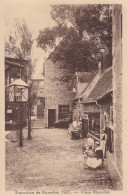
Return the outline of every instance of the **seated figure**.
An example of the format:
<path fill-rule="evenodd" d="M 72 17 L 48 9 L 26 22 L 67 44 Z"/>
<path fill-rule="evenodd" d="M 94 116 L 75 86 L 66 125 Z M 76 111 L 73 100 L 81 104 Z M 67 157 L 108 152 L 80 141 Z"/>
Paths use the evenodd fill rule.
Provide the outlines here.
<path fill-rule="evenodd" d="M 94 150 L 91 149 L 91 150 L 86 151 L 88 157 L 86 163 L 87 167 L 90 168 L 96 169 L 98 167 L 103 166 L 103 151 L 99 144 L 99 142 L 95 144 L 98 145 L 96 149 L 95 148 L 95 153 Z"/>
<path fill-rule="evenodd" d="M 92 138 L 88 138 L 87 141 L 87 142 L 82 148 L 83 153 L 86 158 L 87 153 L 89 149 L 93 149 L 94 147 L 94 140 Z"/>

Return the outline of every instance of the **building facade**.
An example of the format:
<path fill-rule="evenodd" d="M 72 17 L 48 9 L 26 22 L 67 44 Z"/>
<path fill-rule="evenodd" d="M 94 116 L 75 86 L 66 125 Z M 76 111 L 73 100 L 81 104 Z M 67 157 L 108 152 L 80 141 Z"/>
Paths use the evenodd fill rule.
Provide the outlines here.
<path fill-rule="evenodd" d="M 108 168 L 110 171 L 110 169 L 114 170 L 114 174 L 113 177 L 116 178 L 116 182 L 120 179 L 121 183 L 120 189 L 122 189 L 123 168 L 122 159 L 123 159 L 122 154 L 122 144 L 123 125 L 122 112 L 123 108 L 122 106 L 123 102 L 122 93 L 122 6 L 120 5 L 113 5 L 112 22 L 112 30 L 113 34 L 112 43 L 112 54 L 113 58 L 112 63 L 113 61 L 112 68 L 112 85 L 101 97 L 97 99 L 97 103 L 102 106 L 101 107 L 101 118 L 100 122 L 101 126 L 101 132 L 103 128 L 105 128 L 107 135 L 107 152 Z M 119 176 L 119 179 L 118 178 L 117 176 Z"/>
<path fill-rule="evenodd" d="M 44 64 L 44 78 L 45 76 L 44 86 L 45 102 L 44 119 L 45 123 L 45 127 L 53 127 L 55 123 L 57 123 L 68 120 L 68 115 L 71 109 L 71 101 L 74 97 L 74 93 L 73 90 L 70 89 L 69 84 L 70 75 L 68 69 L 65 68 L 63 62 L 58 62 L 54 63 L 50 60 L 46 60 Z"/>
<path fill-rule="evenodd" d="M 121 178 L 122 178 L 123 173 L 122 168 L 122 137 L 123 129 L 122 110 L 123 110 L 122 105 L 122 99 L 123 101 L 122 94 L 122 5 L 114 5 L 113 8 L 113 16 L 112 20 L 113 26 L 112 25 L 113 35 L 113 46 L 112 50 L 113 58 L 113 117 L 114 135 L 114 154 L 115 155 L 111 156 L 115 166 Z"/>

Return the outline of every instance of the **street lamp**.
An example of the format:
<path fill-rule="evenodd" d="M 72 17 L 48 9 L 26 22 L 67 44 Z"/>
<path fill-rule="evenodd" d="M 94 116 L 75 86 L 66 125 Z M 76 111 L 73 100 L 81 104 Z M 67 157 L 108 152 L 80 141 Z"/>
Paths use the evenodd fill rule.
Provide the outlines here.
<path fill-rule="evenodd" d="M 19 78 L 17 79 L 9 85 L 9 102 L 18 103 L 19 103 L 20 107 L 20 135 L 19 146 L 21 147 L 23 146 L 22 131 L 22 105 L 23 103 L 27 103 L 28 99 L 28 89 L 29 85 L 24 82 L 21 78 Z"/>

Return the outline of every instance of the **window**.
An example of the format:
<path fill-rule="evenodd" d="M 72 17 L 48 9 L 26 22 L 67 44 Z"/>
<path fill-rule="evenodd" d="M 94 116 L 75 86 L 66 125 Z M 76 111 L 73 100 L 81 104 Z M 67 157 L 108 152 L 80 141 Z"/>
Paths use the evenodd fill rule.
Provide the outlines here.
<path fill-rule="evenodd" d="M 64 119 L 68 117 L 69 111 L 69 105 L 59 105 L 59 119 Z"/>

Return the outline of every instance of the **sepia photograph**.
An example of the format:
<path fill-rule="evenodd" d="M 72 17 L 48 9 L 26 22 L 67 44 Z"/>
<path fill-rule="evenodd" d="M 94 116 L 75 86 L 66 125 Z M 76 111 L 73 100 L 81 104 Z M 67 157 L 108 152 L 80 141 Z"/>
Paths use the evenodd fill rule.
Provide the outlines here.
<path fill-rule="evenodd" d="M 102 194 L 121 193 L 123 189 L 123 151 L 122 147 L 123 143 L 123 95 L 122 78 L 123 74 L 122 55 L 122 40 L 123 8 L 122 4 L 108 4 L 110 3 L 98 4 L 94 3 L 90 4 L 77 2 L 64 3 L 64 1 L 46 3 L 45 1 L 36 0 L 6 0 L 4 4 L 4 62 L 5 124 L 5 190 L 6 194 L 70 194 Z"/>

